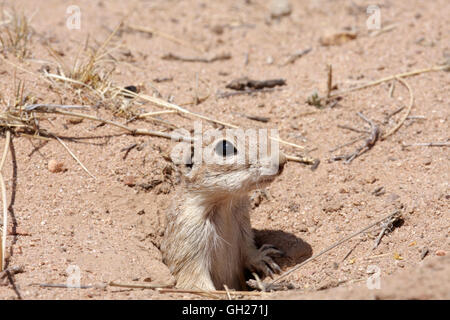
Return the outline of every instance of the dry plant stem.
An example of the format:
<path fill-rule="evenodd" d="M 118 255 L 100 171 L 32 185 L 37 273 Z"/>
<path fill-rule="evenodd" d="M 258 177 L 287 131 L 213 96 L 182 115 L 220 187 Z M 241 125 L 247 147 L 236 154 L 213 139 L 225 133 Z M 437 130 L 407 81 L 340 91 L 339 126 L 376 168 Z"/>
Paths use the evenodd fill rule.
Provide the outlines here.
<path fill-rule="evenodd" d="M 393 96 L 394 91 L 395 87 L 395 81 L 392 81 L 389 91 L 389 97 L 392 98 Z"/>
<path fill-rule="evenodd" d="M 230 294 L 248 296 L 260 296 L 261 294 L 260 292 L 244 291 L 237 291 L 229 290 L 228 292 L 225 290 L 213 290 L 209 291 L 201 290 L 192 290 L 172 288 L 174 285 L 162 285 L 140 284 L 127 284 L 123 283 L 109 282 L 109 286 L 126 288 L 147 289 L 152 289 L 156 290 L 161 293 L 186 293 L 203 295 L 208 294 L 212 295 L 213 294 L 217 294 L 226 295 Z"/>
<path fill-rule="evenodd" d="M 338 123 L 337 127 L 339 128 L 348 130 L 353 131 L 359 133 L 370 133 L 370 131 L 357 129 L 346 125 L 339 125 Z"/>
<path fill-rule="evenodd" d="M 262 89 L 249 89 L 241 91 L 231 92 L 221 92 L 217 93 L 217 98 L 226 98 L 234 96 L 241 95 L 260 93 L 264 93 L 273 92 L 277 90 L 274 88 L 264 88 Z"/>
<path fill-rule="evenodd" d="M 35 74 L 35 73 L 28 70 L 6 59 L 1 55 L 0 54 L 0 59 L 4 62 L 17 69 L 34 76 L 37 76 L 42 79 L 46 82 L 50 84 L 52 84 L 52 82 L 40 74 Z"/>
<path fill-rule="evenodd" d="M 3 271 L 6 266 L 5 260 L 6 248 L 7 223 L 7 215 L 6 194 L 6 189 L 2 173 L 0 171 L 0 180 L 2 196 L 3 208 L 3 222 L 2 239 L 0 255 L 1 261 L 1 267 L 0 271 Z"/>
<path fill-rule="evenodd" d="M 254 278 L 254 280 L 251 279 L 247 281 L 247 285 L 252 288 L 260 290 L 265 292 L 267 291 L 265 286 L 263 282 L 261 280 L 257 273 L 253 272 L 252 274 Z"/>
<path fill-rule="evenodd" d="M 213 294 L 220 294 L 225 295 L 228 293 L 224 290 L 213 290 L 209 291 L 195 290 L 190 290 L 171 288 L 167 288 L 169 289 L 156 289 L 161 293 L 181 293 L 202 294 L 208 293 Z M 246 296 L 261 296 L 262 292 L 246 291 L 229 291 L 230 294 Z"/>
<path fill-rule="evenodd" d="M 0 280 L 5 278 L 8 274 L 10 275 L 14 275 L 19 273 L 23 273 L 25 270 L 24 266 L 22 265 L 18 265 L 20 266 L 13 266 L 3 270 L 3 271 L 0 272 Z"/>
<path fill-rule="evenodd" d="M 386 221 L 382 223 L 382 229 L 379 234 L 375 240 L 374 245 L 372 249 L 376 249 L 381 241 L 382 237 L 393 229 L 393 225 L 400 217 L 399 215 L 395 215 Z"/>
<path fill-rule="evenodd" d="M 392 117 L 402 111 L 405 107 L 406 106 L 403 106 L 399 108 L 393 112 L 386 116 L 385 123 L 387 123 L 391 117 Z"/>
<path fill-rule="evenodd" d="M 394 29 L 399 25 L 397 24 L 392 24 L 380 29 L 375 31 L 370 34 L 370 37 L 375 37 L 383 33 L 388 32 Z"/>
<path fill-rule="evenodd" d="M 318 160 L 313 158 L 305 157 L 298 157 L 289 155 L 285 155 L 286 159 L 289 161 L 297 162 L 306 164 L 310 165 L 314 165 Z"/>
<path fill-rule="evenodd" d="M 338 146 L 334 148 L 329 151 L 331 153 L 336 151 L 344 147 L 349 146 L 359 141 L 364 139 L 366 137 L 362 136 L 360 137 L 358 137 L 354 139 L 349 142 Z"/>
<path fill-rule="evenodd" d="M 21 136 L 31 139 L 36 139 L 46 141 L 51 141 L 52 139 L 45 137 L 36 135 L 32 135 L 24 133 L 20 133 L 20 137 Z"/>
<path fill-rule="evenodd" d="M 235 125 L 225 122 L 213 119 L 209 117 L 196 113 L 190 111 L 177 105 L 167 102 L 159 98 L 141 94 L 137 94 L 133 92 L 126 89 L 121 88 L 117 88 L 122 92 L 126 93 L 136 98 L 140 98 L 147 101 L 152 103 L 158 106 L 167 108 L 179 111 L 179 112 L 183 113 L 214 123 L 227 127 L 238 129 L 239 127 Z M 305 147 L 292 143 L 283 140 L 278 138 L 270 137 L 273 140 L 275 140 L 283 144 L 289 145 L 299 149 L 304 149 Z"/>
<path fill-rule="evenodd" d="M 227 296 L 229 300 L 233 300 L 230 294 L 228 286 L 224 284 L 224 288 L 227 294 Z"/>
<path fill-rule="evenodd" d="M 396 80 L 406 87 L 409 92 L 410 96 L 409 105 L 408 103 L 407 111 L 400 121 L 397 123 L 398 124 L 386 133 L 381 136 L 381 140 L 384 140 L 394 133 L 402 126 L 404 122 L 408 117 L 411 111 L 412 107 L 414 103 L 414 95 L 412 90 L 408 83 L 404 80 L 399 77 L 396 77 Z"/>
<path fill-rule="evenodd" d="M 360 116 L 364 121 L 368 122 L 371 128 L 370 136 L 362 147 L 356 150 L 353 154 L 346 156 L 334 157 L 335 160 L 345 159 L 346 163 L 349 163 L 357 157 L 373 147 L 378 139 L 384 140 L 396 132 L 403 124 L 408 117 L 411 111 L 412 107 L 414 103 L 414 95 L 412 90 L 408 83 L 404 80 L 400 78 L 394 78 L 406 87 L 410 95 L 409 105 L 408 103 L 407 111 L 396 125 L 383 135 L 379 138 L 380 132 L 379 127 L 371 120 L 365 117 L 362 113 L 358 112 L 358 116 Z M 338 125 L 338 127 L 355 131 L 360 131 L 346 126 L 342 126 Z M 392 113 L 389 117 L 401 111 L 401 108 Z"/>
<path fill-rule="evenodd" d="M 45 108 L 34 109 L 33 112 L 37 112 L 58 114 L 87 119 L 104 123 L 112 125 L 118 127 L 136 135 L 145 135 L 161 137 L 178 141 L 184 140 L 189 142 L 193 139 L 189 137 L 184 137 L 177 135 L 173 135 L 162 132 L 157 131 L 153 131 L 145 129 L 133 129 L 126 126 L 117 122 L 99 118 L 94 116 L 80 113 L 70 112 L 62 110 L 57 110 L 53 108 L 49 109 Z"/>
<path fill-rule="evenodd" d="M 55 288 L 76 289 L 85 289 L 96 288 L 96 286 L 92 285 L 82 285 L 74 287 L 66 284 L 55 284 L 44 283 L 40 284 L 37 284 L 41 287 L 46 288 Z"/>
<path fill-rule="evenodd" d="M 198 57 L 183 57 L 170 53 L 165 55 L 161 58 L 164 60 L 170 60 L 188 62 L 192 62 L 211 63 L 217 61 L 231 59 L 231 55 L 227 53 L 219 54 L 208 58 Z"/>
<path fill-rule="evenodd" d="M 129 28 L 136 31 L 149 33 L 152 34 L 162 37 L 166 39 L 174 42 L 180 45 L 194 49 L 199 52 L 204 53 L 204 50 L 200 48 L 189 43 L 179 39 L 169 34 L 153 29 L 146 27 L 134 25 L 128 25 Z"/>
<path fill-rule="evenodd" d="M 96 60 L 100 53 L 109 43 L 113 37 L 124 24 L 124 22 L 129 15 L 134 11 L 130 10 L 126 15 L 115 28 L 110 34 L 108 37 L 96 51 L 94 57 L 97 57 L 93 59 Z"/>
<path fill-rule="evenodd" d="M 174 286 L 171 284 L 161 285 L 163 284 L 126 284 L 114 282 L 111 282 L 107 285 L 114 287 L 132 288 L 141 289 L 153 289 L 170 288 Z"/>
<path fill-rule="evenodd" d="M 77 162 L 83 169 L 85 171 L 93 178 L 96 179 L 96 177 L 92 174 L 90 172 L 76 156 L 68 147 L 60 138 L 55 135 L 53 135 L 68 152 Z"/>
<path fill-rule="evenodd" d="M 380 130 L 378 126 L 371 120 L 366 117 L 360 112 L 358 112 L 357 115 L 369 124 L 371 128 L 370 135 L 366 140 L 363 146 L 359 148 L 354 152 L 352 154 L 341 156 L 334 157 L 333 160 L 345 160 L 345 163 L 349 163 L 359 156 L 371 149 L 375 144 L 378 140 L 380 135 Z"/>
<path fill-rule="evenodd" d="M 137 118 L 142 119 L 140 118 L 150 117 L 158 115 L 165 114 L 178 113 L 178 111 L 172 110 L 165 110 L 167 111 L 162 111 L 152 112 L 144 113 L 137 116 Z"/>
<path fill-rule="evenodd" d="M 7 214 L 8 216 L 7 206 L 6 189 L 4 180 L 2 172 L 3 166 L 5 162 L 7 154 L 9 149 L 10 139 L 11 134 L 9 130 L 6 133 L 5 145 L 4 150 L 0 164 L 0 180 L 2 197 L 3 209 L 3 222 L 2 239 L 0 255 L 1 255 L 1 272 L 5 269 L 6 264 L 5 263 L 6 243 L 7 227 Z"/>
<path fill-rule="evenodd" d="M 49 73 L 45 73 L 46 76 L 50 78 L 54 78 L 56 79 L 65 81 L 77 84 L 89 89 L 101 98 L 103 99 L 104 98 L 102 94 L 101 93 L 90 86 L 84 83 L 67 77 Z"/>
<path fill-rule="evenodd" d="M 353 251 L 358 245 L 361 241 L 358 241 L 347 253 L 343 258 L 341 261 L 341 263 L 347 259 Z"/>
<path fill-rule="evenodd" d="M 313 256 L 285 272 L 276 279 L 269 284 L 268 289 L 274 284 L 278 282 L 290 274 L 294 272 L 306 264 L 314 260 L 338 246 L 346 242 L 352 238 L 370 229 L 386 220 L 391 218 L 399 213 L 398 210 L 373 223 L 359 231 L 356 232 L 340 240 L 331 246 L 325 249 L 319 253 Z"/>
<path fill-rule="evenodd" d="M 308 53 L 312 50 L 312 48 L 308 48 L 306 49 L 294 52 L 293 54 L 289 56 L 290 57 L 286 60 L 287 61 L 280 66 L 286 66 L 286 65 L 294 63 L 295 61 Z"/>
<path fill-rule="evenodd" d="M 327 100 L 328 102 L 331 94 L 332 88 L 332 64 L 328 65 L 328 71 L 327 88 L 327 92 L 326 97 L 327 95 Z"/>
<path fill-rule="evenodd" d="M 344 90 L 336 91 L 331 94 L 329 98 L 335 97 L 351 92 L 356 91 L 381 84 L 381 83 L 397 79 L 413 76 L 420 74 L 429 72 L 442 71 L 450 68 L 449 64 L 441 66 L 434 66 L 430 68 L 421 69 L 403 73 L 389 76 L 384 78 L 358 86 Z"/>
<path fill-rule="evenodd" d="M 428 143 L 421 143 L 407 144 L 403 144 L 404 147 L 418 146 L 435 147 L 443 147 L 450 146 L 450 142 L 432 142 Z"/>

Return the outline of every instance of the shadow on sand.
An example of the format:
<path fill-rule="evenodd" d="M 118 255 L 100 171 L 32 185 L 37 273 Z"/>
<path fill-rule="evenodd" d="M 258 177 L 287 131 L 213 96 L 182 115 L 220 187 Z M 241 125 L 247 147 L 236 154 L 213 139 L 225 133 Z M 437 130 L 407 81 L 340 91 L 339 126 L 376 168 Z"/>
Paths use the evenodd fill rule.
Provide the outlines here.
<path fill-rule="evenodd" d="M 279 258 L 274 259 L 282 269 L 288 268 L 300 263 L 312 256 L 312 247 L 308 243 L 292 234 L 281 230 L 254 230 L 256 244 L 258 248 L 264 244 L 271 244 L 280 250 L 284 252 L 284 256 Z"/>

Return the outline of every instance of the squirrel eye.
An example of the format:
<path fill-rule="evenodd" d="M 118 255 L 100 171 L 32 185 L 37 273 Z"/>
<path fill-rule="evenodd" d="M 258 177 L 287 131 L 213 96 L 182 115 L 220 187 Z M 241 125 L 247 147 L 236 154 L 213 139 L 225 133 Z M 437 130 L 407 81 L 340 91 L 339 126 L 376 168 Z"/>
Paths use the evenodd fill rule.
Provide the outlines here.
<path fill-rule="evenodd" d="M 215 150 L 218 155 L 225 157 L 231 156 L 237 154 L 237 150 L 232 143 L 226 140 L 221 140 L 216 146 Z"/>

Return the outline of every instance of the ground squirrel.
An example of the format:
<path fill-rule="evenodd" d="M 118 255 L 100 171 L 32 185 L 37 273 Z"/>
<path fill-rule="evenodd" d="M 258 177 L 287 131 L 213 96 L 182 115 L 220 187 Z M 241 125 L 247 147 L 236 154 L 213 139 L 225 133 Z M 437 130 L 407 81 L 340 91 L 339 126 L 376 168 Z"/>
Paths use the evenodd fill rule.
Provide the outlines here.
<path fill-rule="evenodd" d="M 282 171 L 287 159 L 282 153 L 277 151 L 256 162 L 249 161 L 248 155 L 243 161 L 235 161 L 237 157 L 250 148 L 248 143 L 243 147 L 234 139 L 219 137 L 210 144 L 211 158 L 222 160 L 222 163 L 197 163 L 194 159 L 172 206 L 167 215 L 167 225 L 161 247 L 163 260 L 177 280 L 177 287 L 182 288 L 211 290 L 221 289 L 225 286 L 242 291 L 246 286 L 244 273 L 247 270 L 268 276 L 280 271 L 279 266 L 271 259 L 283 253 L 271 245 L 265 244 L 258 249 L 255 244 L 249 216 L 250 203 L 248 192 L 271 183 Z M 192 149 L 191 159 L 194 152 Z"/>

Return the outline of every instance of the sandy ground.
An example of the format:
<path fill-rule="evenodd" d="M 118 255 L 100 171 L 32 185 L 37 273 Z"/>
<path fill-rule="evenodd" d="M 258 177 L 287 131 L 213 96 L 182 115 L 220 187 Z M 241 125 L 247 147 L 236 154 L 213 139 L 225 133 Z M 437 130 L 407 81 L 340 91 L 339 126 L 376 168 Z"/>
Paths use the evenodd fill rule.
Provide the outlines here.
<path fill-rule="evenodd" d="M 450 299 L 449 182 L 449 147 L 402 146 L 415 143 L 449 142 L 450 72 L 430 72 L 407 78 L 415 99 L 411 115 L 397 132 L 348 164 L 330 160 L 333 156 L 353 152 L 365 140 L 333 152 L 329 151 L 361 135 L 337 125 L 365 128 L 365 123 L 355 114 L 360 111 L 387 132 L 405 115 L 410 93 L 397 81 L 390 97 L 392 81 L 347 94 L 333 107 L 316 108 L 305 103 L 315 89 L 322 95 L 327 91 L 327 64 L 333 66 L 333 82 L 339 90 L 395 74 L 437 65 L 450 58 L 450 2 L 446 0 L 426 1 L 379 1 L 382 28 L 393 26 L 374 36 L 366 27 L 368 1 L 292 1 L 292 14 L 277 19 L 271 18 L 269 1 L 71 1 L 81 9 L 81 29 L 67 29 L 67 2 L 58 0 L 36 1 L 6 1 L 4 10 L 11 13 L 13 8 L 31 18 L 32 35 L 27 44 L 28 52 L 24 58 L 17 58 L 12 50 L 3 50 L 0 62 L 0 94 L 2 111 L 13 104 L 18 83 L 23 80 L 28 102 L 93 105 L 91 110 L 81 112 L 124 123 L 129 110 L 154 111 L 162 110 L 150 103 L 103 103 L 87 89 L 45 77 L 44 72 L 60 74 L 64 64 L 71 68 L 77 57 L 86 57 L 89 50 L 99 48 L 127 13 L 126 25 L 112 37 L 98 66 L 99 73 L 118 86 L 138 85 L 141 93 L 156 95 L 199 113 L 247 128 L 278 128 L 281 138 L 307 148 L 309 156 L 322 160 L 317 169 L 290 161 L 281 176 L 267 188 L 267 194 L 250 215 L 259 242 L 271 242 L 285 252 L 287 256 L 277 260 L 284 271 L 394 210 L 402 212 L 402 222 L 373 249 L 377 229 L 358 236 L 304 266 L 283 281 L 294 289 L 260 295 L 270 299 Z M 86 120 L 80 123 L 50 114 L 39 126 L 58 135 L 95 177 L 90 177 L 56 139 L 45 141 L 15 133 L 3 170 L 9 206 L 7 248 L 8 268 L 23 266 L 23 272 L 0 280 L 0 299 L 198 299 L 194 295 L 161 293 L 149 290 L 110 287 L 81 289 L 43 288 L 37 284 L 65 284 L 79 272 L 82 285 L 99 285 L 110 282 L 158 284 L 174 281 L 157 250 L 164 228 L 164 215 L 179 185 L 179 176 L 167 156 L 174 144 L 163 138 L 132 136 L 120 129 Z M 286 78 L 286 85 L 268 92 L 222 98 L 220 94 L 230 81 L 243 76 L 259 80 Z M 140 120 L 127 123 L 131 127 L 171 132 L 173 125 L 191 129 L 195 118 L 171 114 L 158 116 L 166 123 Z M 170 53 L 185 57 L 210 57 L 226 53 L 232 58 L 208 63 L 173 61 L 161 58 Z M 323 45 L 324 39 L 343 32 L 356 34 L 356 38 L 339 44 Z M 62 162 L 66 170 L 55 174 L 47 170 L 50 160 Z M 309 52 L 292 63 L 284 64 L 292 53 L 310 48 Z M 306 155 L 304 151 L 283 144 L 283 151 L 292 155 Z M 270 118 L 267 123 L 251 120 L 242 115 L 256 115 Z M 153 34 L 132 30 L 129 26 L 142 26 L 153 29 Z M 379 289 L 370 286 L 379 274 Z M 403 110 L 389 119 L 386 117 L 403 106 Z M 125 155 L 124 149 L 134 144 L 138 145 Z M 0 145 L 3 149 L 6 136 L 2 134 Z M 208 99 L 195 105 L 196 97 Z"/>

